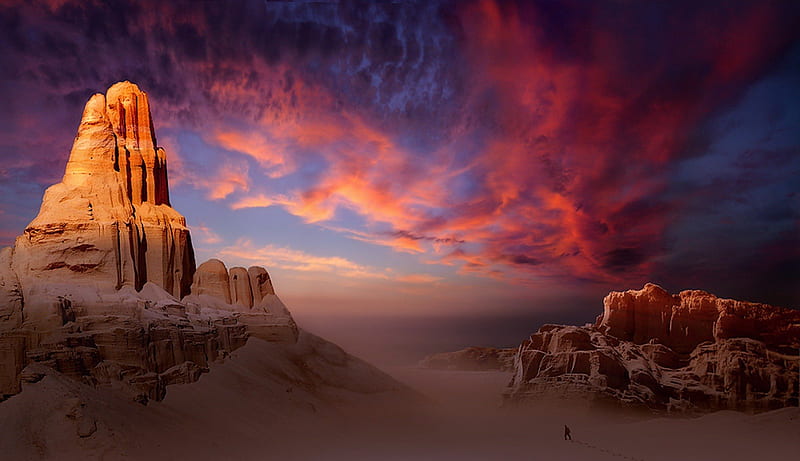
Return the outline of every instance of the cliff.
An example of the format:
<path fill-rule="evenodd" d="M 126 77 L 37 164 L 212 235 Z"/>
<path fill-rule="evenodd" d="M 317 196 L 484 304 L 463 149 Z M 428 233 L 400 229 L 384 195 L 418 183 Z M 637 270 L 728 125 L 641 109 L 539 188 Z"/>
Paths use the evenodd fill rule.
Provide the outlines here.
<path fill-rule="evenodd" d="M 545 325 L 519 346 L 514 361 L 514 374 L 505 395 L 509 404 L 554 397 L 586 400 L 592 404 L 603 403 L 678 412 L 728 409 L 747 411 L 761 411 L 797 405 L 798 367 L 800 340 L 800 311 L 721 298 L 698 290 L 685 291 L 673 296 L 655 284 L 647 284 L 643 289 L 609 293 L 604 300 L 604 311 L 595 324 L 582 327 L 554 325 Z"/>

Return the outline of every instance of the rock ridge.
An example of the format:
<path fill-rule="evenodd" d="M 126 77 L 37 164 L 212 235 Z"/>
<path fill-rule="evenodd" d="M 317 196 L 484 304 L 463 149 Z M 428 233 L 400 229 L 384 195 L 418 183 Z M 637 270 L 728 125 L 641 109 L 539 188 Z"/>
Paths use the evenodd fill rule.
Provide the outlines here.
<path fill-rule="evenodd" d="M 514 374 L 505 393 L 506 402 L 514 404 L 545 398 L 565 398 L 585 401 L 592 405 L 609 404 L 679 413 L 717 410 L 762 411 L 797 405 L 798 367 L 800 340 L 800 311 L 721 298 L 699 290 L 688 290 L 673 296 L 655 284 L 646 284 L 643 289 L 609 293 L 604 300 L 604 310 L 595 323 L 582 326 L 544 325 L 520 345 L 514 358 Z"/>

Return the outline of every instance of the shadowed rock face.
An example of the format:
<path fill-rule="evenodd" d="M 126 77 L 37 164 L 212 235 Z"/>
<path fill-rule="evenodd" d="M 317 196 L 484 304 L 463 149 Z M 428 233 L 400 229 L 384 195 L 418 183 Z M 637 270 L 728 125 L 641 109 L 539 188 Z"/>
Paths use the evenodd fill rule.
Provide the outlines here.
<path fill-rule="evenodd" d="M 167 385 L 196 381 L 207 365 L 244 344 L 250 334 L 271 341 L 295 342 L 298 331 L 289 311 L 275 295 L 265 268 L 235 268 L 232 272 L 242 282 L 233 284 L 222 261 L 209 260 L 195 273 L 194 251 L 184 217 L 170 207 L 165 152 L 157 146 L 147 95 L 131 82 L 114 84 L 105 94 L 95 94 L 87 102 L 62 181 L 46 190 L 39 213 L 11 248 L 0 249 L 0 398 L 19 392 L 24 367 L 35 361 L 81 381 L 120 387 L 140 402 L 164 397 Z M 195 292 L 189 293 L 194 281 Z"/>
<path fill-rule="evenodd" d="M 192 287 L 192 293 L 197 295 L 206 294 L 212 296 L 221 300 L 228 304 L 231 304 L 231 299 L 229 275 L 226 267 L 222 261 L 215 259 L 210 259 L 199 266 L 194 275 L 194 279 Z"/>
<path fill-rule="evenodd" d="M 604 311 L 595 324 L 582 327 L 546 325 L 521 344 L 514 359 L 514 375 L 506 393 L 507 402 L 517 402 L 555 396 L 673 411 L 689 411 L 727 409 L 750 411 L 768 410 L 797 404 L 798 366 L 797 348 L 800 344 L 800 311 L 719 298 L 705 292 L 694 290 L 672 295 L 656 285 L 648 284 L 643 289 L 609 293 L 604 300 Z"/>
<path fill-rule="evenodd" d="M 257 266 L 253 266 L 247 269 L 253 297 L 253 305 L 258 306 L 261 302 L 261 301 L 269 295 L 276 295 L 269 275 L 265 268 Z"/>

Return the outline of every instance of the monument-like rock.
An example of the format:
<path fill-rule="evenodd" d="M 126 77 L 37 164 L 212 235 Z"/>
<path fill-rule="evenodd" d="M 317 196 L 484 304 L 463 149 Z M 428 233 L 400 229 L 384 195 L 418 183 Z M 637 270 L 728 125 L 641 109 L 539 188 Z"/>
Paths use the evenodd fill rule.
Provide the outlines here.
<path fill-rule="evenodd" d="M 195 266 L 193 249 L 184 216 L 170 207 L 165 152 L 157 146 L 147 95 L 129 81 L 112 85 L 106 95 L 96 93 L 86 104 L 62 181 L 46 190 L 39 213 L 15 242 L 12 266 L 22 285 L 28 319 L 37 327 L 46 329 L 59 326 L 60 313 L 53 301 L 62 294 L 60 286 L 84 286 L 102 291 L 117 290 L 126 285 L 140 291 L 146 282 L 152 282 L 179 299 L 189 293 Z"/>
<path fill-rule="evenodd" d="M 110 87 L 105 94 L 94 94 L 86 104 L 61 182 L 46 189 L 39 213 L 10 248 L 0 249 L 0 398 L 19 392 L 23 369 L 30 364 L 42 364 L 83 382 L 119 387 L 141 402 L 164 397 L 167 385 L 195 381 L 210 363 L 245 344 L 250 334 L 271 341 L 296 342 L 298 331 L 289 311 L 275 295 L 264 268 L 234 268 L 231 277 L 222 261 L 209 260 L 195 272 L 194 252 L 185 218 L 170 206 L 165 151 L 157 145 L 147 94 L 128 81 Z"/>
<path fill-rule="evenodd" d="M 693 289 L 673 296 L 655 284 L 647 284 L 643 289 L 609 293 L 604 300 L 604 312 L 594 325 L 578 326 L 545 325 L 519 346 L 514 361 L 514 374 L 505 395 L 508 402 L 517 403 L 544 398 L 559 397 L 676 412 L 726 409 L 750 411 L 761 411 L 797 405 L 798 367 L 798 348 L 800 344 L 800 311 L 720 298 Z"/>

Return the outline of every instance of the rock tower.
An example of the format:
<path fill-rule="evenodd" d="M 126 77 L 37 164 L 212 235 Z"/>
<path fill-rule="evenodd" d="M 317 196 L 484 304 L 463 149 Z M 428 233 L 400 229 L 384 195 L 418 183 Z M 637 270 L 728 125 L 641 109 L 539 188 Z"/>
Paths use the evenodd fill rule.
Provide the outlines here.
<path fill-rule="evenodd" d="M 268 341 L 295 342 L 299 333 L 289 311 L 275 294 L 267 270 L 261 267 L 227 269 L 221 261 L 211 260 L 196 271 L 194 253 L 185 218 L 170 206 L 165 150 L 157 145 L 147 94 L 128 81 L 115 84 L 104 94 L 94 94 L 86 104 L 62 180 L 46 190 L 39 213 L 16 240 L 14 247 L 0 248 L 0 398 L 20 392 L 25 366 L 41 363 L 80 381 L 99 384 L 119 384 L 139 402 L 164 398 L 167 385 L 196 381 L 212 361 L 243 345 L 251 335 Z"/>

